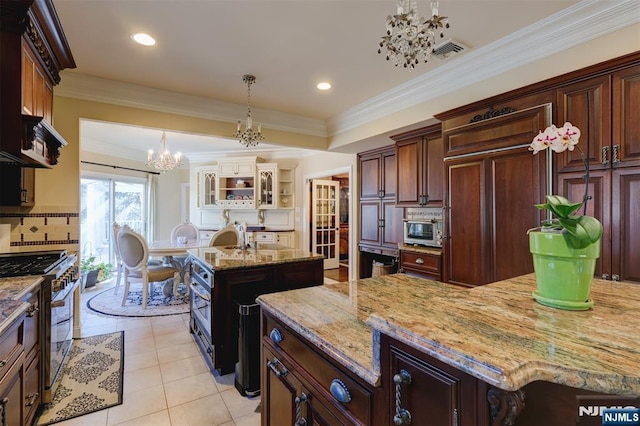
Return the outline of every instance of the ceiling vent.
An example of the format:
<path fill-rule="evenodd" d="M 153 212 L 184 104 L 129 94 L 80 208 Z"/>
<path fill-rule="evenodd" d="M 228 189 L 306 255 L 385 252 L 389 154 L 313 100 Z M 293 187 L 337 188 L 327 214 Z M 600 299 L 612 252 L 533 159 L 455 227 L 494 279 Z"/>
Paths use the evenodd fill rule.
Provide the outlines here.
<path fill-rule="evenodd" d="M 441 60 L 446 60 L 452 57 L 457 56 L 469 49 L 469 47 L 457 41 L 452 39 L 448 39 L 435 47 L 432 56 L 437 58 Z"/>

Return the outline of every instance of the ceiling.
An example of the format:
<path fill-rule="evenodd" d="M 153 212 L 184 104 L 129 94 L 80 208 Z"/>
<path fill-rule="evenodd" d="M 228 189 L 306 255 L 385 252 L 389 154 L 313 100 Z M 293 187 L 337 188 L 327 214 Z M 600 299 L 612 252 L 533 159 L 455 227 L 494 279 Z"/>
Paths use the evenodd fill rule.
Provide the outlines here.
<path fill-rule="evenodd" d="M 411 71 L 395 67 L 377 53 L 379 38 L 384 34 L 386 16 L 395 11 L 395 2 L 389 0 L 53 0 L 77 65 L 76 69 L 63 71 L 61 86 L 79 76 L 95 77 L 94 81 L 116 81 L 236 106 L 234 120 L 243 119 L 246 113 L 247 87 L 241 76 L 252 73 L 257 79 L 250 91 L 254 120 L 264 122 L 265 128 L 269 128 L 270 113 L 318 123 L 337 123 L 347 113 L 390 93 L 401 94 L 398 90 L 428 76 L 443 67 L 479 51 L 487 50 L 523 30 L 534 31 L 554 14 L 564 14 L 579 5 L 577 0 L 440 0 L 440 14 L 448 16 L 451 28 L 445 32 L 445 40 L 450 38 L 468 47 L 462 55 L 443 61 L 433 58 Z M 106 145 L 127 150 L 145 151 L 158 146 L 162 129 L 131 128 L 127 125 L 107 129 L 105 123 L 83 122 L 82 133 L 84 150 Z M 168 132 L 169 147 L 186 155 L 212 149 L 238 150 L 238 141 L 210 136 Z M 131 42 L 130 35 L 135 32 L 147 32 L 157 39 L 156 47 L 143 47 Z M 420 16 L 429 15 L 429 1 L 418 1 Z M 333 87 L 326 93 L 314 87 L 321 81 L 329 81 Z M 334 124 L 327 133 L 339 133 Z"/>

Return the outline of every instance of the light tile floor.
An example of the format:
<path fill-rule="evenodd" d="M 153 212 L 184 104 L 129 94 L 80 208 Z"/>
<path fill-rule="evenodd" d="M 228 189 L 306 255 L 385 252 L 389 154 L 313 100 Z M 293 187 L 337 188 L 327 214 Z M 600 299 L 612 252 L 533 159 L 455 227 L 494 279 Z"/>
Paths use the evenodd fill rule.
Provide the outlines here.
<path fill-rule="evenodd" d="M 113 285 L 108 280 L 82 292 L 82 307 L 81 316 L 83 337 L 125 330 L 125 351 L 123 395 L 123 404 L 57 424 L 64 426 L 99 426 L 128 425 L 173 426 L 202 425 L 245 426 L 260 425 L 260 414 L 255 412 L 261 397 L 248 398 L 241 396 L 234 386 L 234 374 L 222 376 L 211 374 L 189 332 L 188 324 L 189 314 L 143 318 L 110 317 L 92 312 L 86 306 L 86 301 L 96 294 Z"/>

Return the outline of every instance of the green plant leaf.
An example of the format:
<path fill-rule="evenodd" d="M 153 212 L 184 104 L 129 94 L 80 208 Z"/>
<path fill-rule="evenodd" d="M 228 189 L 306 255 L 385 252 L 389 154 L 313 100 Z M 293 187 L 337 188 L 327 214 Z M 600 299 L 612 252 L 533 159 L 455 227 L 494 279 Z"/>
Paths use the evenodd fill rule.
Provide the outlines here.
<path fill-rule="evenodd" d="M 578 249 L 584 248 L 591 244 L 596 242 L 601 238 L 603 231 L 602 224 L 595 218 L 588 216 L 575 216 L 570 218 L 560 218 L 559 221 L 562 226 L 566 229 L 568 234 L 567 236 L 572 247 Z"/>

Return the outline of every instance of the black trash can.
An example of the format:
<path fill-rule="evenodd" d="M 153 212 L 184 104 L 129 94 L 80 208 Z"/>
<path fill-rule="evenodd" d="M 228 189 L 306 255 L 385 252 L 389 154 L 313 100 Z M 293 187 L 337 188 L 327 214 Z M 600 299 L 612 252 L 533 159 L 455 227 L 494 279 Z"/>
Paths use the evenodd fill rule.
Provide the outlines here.
<path fill-rule="evenodd" d="M 260 394 L 260 305 L 255 303 L 255 299 L 250 301 L 234 301 L 237 306 L 239 314 L 238 347 L 238 361 L 235 366 L 235 388 L 244 396 L 256 396 Z"/>

